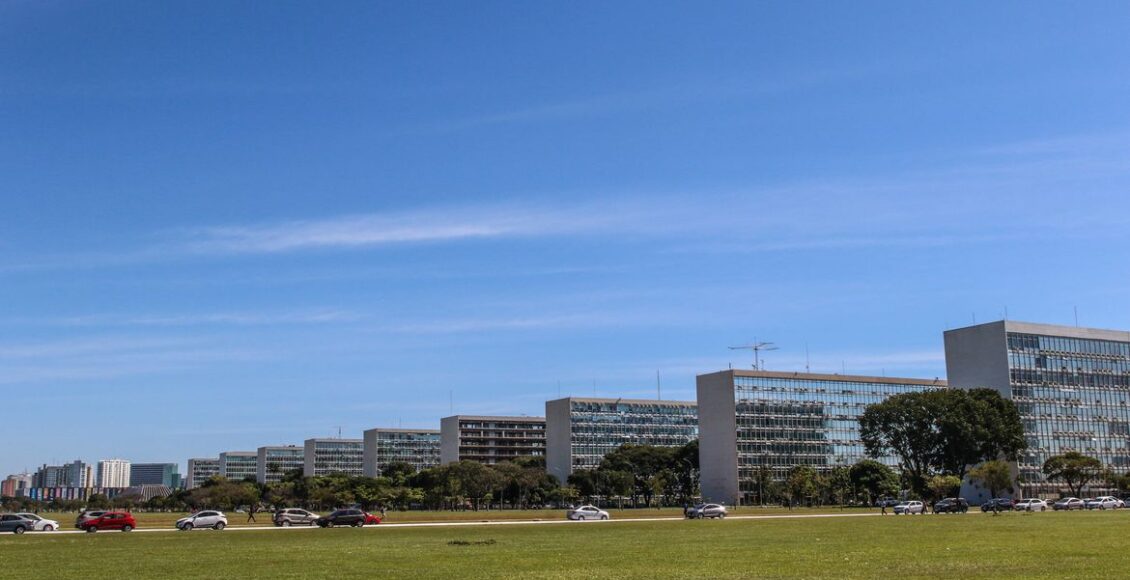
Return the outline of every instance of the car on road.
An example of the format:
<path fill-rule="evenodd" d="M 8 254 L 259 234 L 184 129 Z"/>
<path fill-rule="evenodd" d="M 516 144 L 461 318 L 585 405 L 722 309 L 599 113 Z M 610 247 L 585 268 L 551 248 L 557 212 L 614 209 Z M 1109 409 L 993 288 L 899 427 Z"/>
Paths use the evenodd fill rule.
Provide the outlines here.
<path fill-rule="evenodd" d="M 100 530 L 119 530 L 125 532 L 129 532 L 136 528 L 136 522 L 132 514 L 125 512 L 110 511 L 92 519 L 88 519 L 82 522 L 79 527 L 83 530 L 89 533 L 94 533 Z"/>
<path fill-rule="evenodd" d="M 875 506 L 881 508 L 886 507 L 891 508 L 893 507 L 902 501 L 892 497 L 880 497 L 876 502 Z"/>
<path fill-rule="evenodd" d="M 273 520 L 274 526 L 288 527 L 294 525 L 304 525 L 313 526 L 320 515 L 303 509 L 293 508 L 288 508 L 277 511 L 274 515 Z"/>
<path fill-rule="evenodd" d="M 380 516 L 366 512 L 362 512 L 364 513 L 364 525 L 376 525 L 381 524 L 382 520 Z"/>
<path fill-rule="evenodd" d="M 591 520 L 607 520 L 611 518 L 609 512 L 602 510 L 594 506 L 589 505 L 585 505 L 574 509 L 569 510 L 566 515 L 568 520 L 576 520 L 580 521 Z"/>
<path fill-rule="evenodd" d="M 229 524 L 226 516 L 223 512 L 212 510 L 204 510 L 187 517 L 177 520 L 175 524 L 176 528 L 183 531 L 190 531 L 197 528 L 212 529 L 221 531 Z"/>
<path fill-rule="evenodd" d="M 1083 510 L 1085 507 L 1085 502 L 1081 499 L 1073 497 L 1067 497 L 1069 498 L 1064 498 L 1057 501 L 1053 504 L 1053 510 L 1058 511 Z"/>
<path fill-rule="evenodd" d="M 10 532 L 19 535 L 34 529 L 34 522 L 25 518 L 17 514 L 4 513 L 6 514 L 0 514 L 0 532 Z"/>
<path fill-rule="evenodd" d="M 1101 497 L 1086 500 L 1085 504 L 1086 508 L 1091 510 L 1096 509 L 1104 510 L 1111 509 L 1118 509 L 1124 507 L 1124 502 L 1112 496 L 1099 496 Z"/>
<path fill-rule="evenodd" d="M 699 504 L 689 508 L 686 512 L 686 517 L 690 519 L 702 519 L 707 518 L 716 519 L 724 519 L 727 515 L 727 508 L 719 504 Z"/>
<path fill-rule="evenodd" d="M 83 522 L 100 517 L 105 514 L 108 510 L 91 510 L 89 511 L 82 511 L 77 517 L 75 523 L 75 529 L 82 529 Z"/>
<path fill-rule="evenodd" d="M 934 514 L 947 513 L 967 513 L 969 506 L 968 501 L 963 498 L 944 498 L 934 504 L 933 508 Z"/>
<path fill-rule="evenodd" d="M 1042 512 L 1048 510 L 1048 505 L 1046 501 L 1041 499 L 1022 499 L 1014 503 L 1014 509 L 1017 511 Z"/>
<path fill-rule="evenodd" d="M 925 509 L 923 502 L 914 500 L 915 501 L 902 501 L 894 506 L 894 512 L 896 515 L 900 515 L 923 514 Z"/>
<path fill-rule="evenodd" d="M 1010 511 L 1014 509 L 1015 503 L 1011 498 L 993 498 L 981 505 L 980 508 L 982 512 L 999 511 Z"/>
<path fill-rule="evenodd" d="M 34 513 L 18 513 L 17 515 L 34 522 L 34 531 L 49 531 L 47 532 L 58 530 L 60 526 L 58 521 L 45 519 Z"/>
<path fill-rule="evenodd" d="M 315 522 L 319 527 L 328 528 L 338 526 L 349 526 L 360 527 L 365 524 L 365 513 L 359 509 L 340 509 L 332 512 L 329 515 L 317 518 Z"/>

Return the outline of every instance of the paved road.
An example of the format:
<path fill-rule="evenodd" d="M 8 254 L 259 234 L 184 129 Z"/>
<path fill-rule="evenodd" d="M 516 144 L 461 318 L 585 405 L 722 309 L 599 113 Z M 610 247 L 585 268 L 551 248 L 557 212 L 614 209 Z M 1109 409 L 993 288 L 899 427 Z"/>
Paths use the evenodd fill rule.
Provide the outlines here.
<path fill-rule="evenodd" d="M 361 528 L 368 530 L 376 530 L 402 528 L 435 527 L 501 526 L 522 525 L 611 525 L 627 522 L 677 522 L 685 520 L 680 517 L 661 517 L 659 518 L 621 518 L 602 521 L 538 520 L 455 521 L 408 523 L 389 523 Z M 881 515 L 876 513 L 847 513 L 843 514 L 797 514 L 728 516 L 726 520 L 755 520 L 872 517 Z M 228 527 L 219 533 L 263 531 L 293 532 L 318 529 L 316 526 L 299 526 L 285 527 L 263 526 L 242 526 L 237 525 Z M 51 537 L 75 534 L 87 534 L 80 530 L 64 530 L 52 532 L 41 532 L 27 533 L 24 537 Z M 139 528 L 130 533 L 183 533 L 174 528 Z M 213 530 L 200 529 L 190 533 L 217 533 Z M 121 533 L 113 531 L 102 531 L 101 534 Z"/>

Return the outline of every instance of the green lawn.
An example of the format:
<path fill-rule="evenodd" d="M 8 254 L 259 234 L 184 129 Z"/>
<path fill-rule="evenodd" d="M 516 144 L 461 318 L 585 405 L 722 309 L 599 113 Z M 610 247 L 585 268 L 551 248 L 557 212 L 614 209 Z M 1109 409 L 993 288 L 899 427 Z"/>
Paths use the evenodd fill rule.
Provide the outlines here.
<path fill-rule="evenodd" d="M 138 578 L 372 578 L 377 576 L 447 578 L 638 578 L 671 577 L 697 578 L 742 577 L 801 578 L 883 577 L 895 580 L 910 578 L 1037 578 L 1124 577 L 1130 567 L 1130 553 L 1124 539 L 1130 531 L 1130 511 L 1068 513 L 886 517 L 756 520 L 596 523 L 428 528 L 341 529 L 279 532 L 108 533 L 46 537 L 0 536 L 3 570 L 34 571 L 35 576 L 57 579 L 102 577 L 108 574 Z"/>

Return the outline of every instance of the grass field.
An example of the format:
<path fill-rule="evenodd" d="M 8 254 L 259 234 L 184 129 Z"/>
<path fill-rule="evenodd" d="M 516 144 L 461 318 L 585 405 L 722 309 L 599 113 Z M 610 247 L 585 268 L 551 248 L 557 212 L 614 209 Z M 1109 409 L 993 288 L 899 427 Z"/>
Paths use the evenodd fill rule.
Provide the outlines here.
<path fill-rule="evenodd" d="M 139 578 L 370 578 L 380 576 L 434 578 L 651 578 L 658 577 L 713 578 L 769 577 L 774 578 L 1046 578 L 1125 577 L 1130 564 L 1125 538 L 1130 530 L 1130 511 L 1030 514 L 930 516 L 755 520 L 626 522 L 426 528 L 387 528 L 245 532 L 153 533 L 0 537 L 0 568 L 6 571 L 34 571 L 34 576 L 58 579 L 103 577 L 109 574 Z"/>

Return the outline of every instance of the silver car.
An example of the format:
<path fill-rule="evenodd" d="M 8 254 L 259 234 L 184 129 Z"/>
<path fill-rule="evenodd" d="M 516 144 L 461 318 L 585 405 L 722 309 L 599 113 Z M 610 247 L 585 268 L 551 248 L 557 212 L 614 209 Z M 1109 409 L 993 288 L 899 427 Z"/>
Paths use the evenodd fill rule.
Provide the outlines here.
<path fill-rule="evenodd" d="M 925 507 L 922 501 L 902 501 L 894 506 L 894 513 L 897 515 L 903 515 L 920 514 L 924 513 Z"/>
<path fill-rule="evenodd" d="M 686 513 L 686 517 L 692 519 L 701 519 L 705 518 L 718 519 L 724 519 L 727 515 L 727 508 L 719 504 L 699 504 L 688 509 Z"/>
<path fill-rule="evenodd" d="M 272 519 L 275 526 L 288 527 L 294 525 L 302 525 L 313 526 L 320 516 L 316 514 L 303 509 L 293 508 L 288 508 L 277 511 Z"/>
<path fill-rule="evenodd" d="M 577 520 L 581 521 L 590 520 L 606 520 L 610 519 L 610 515 L 607 511 L 601 510 L 594 506 L 586 505 L 567 511 L 567 518 L 571 520 Z"/>
<path fill-rule="evenodd" d="M 190 531 L 196 528 L 208 528 L 220 531 L 224 529 L 228 523 L 226 515 L 221 512 L 209 510 L 205 510 L 184 518 L 178 519 L 175 525 L 177 529 L 184 531 Z"/>
<path fill-rule="evenodd" d="M 34 522 L 34 531 L 54 531 L 59 529 L 59 524 L 57 521 L 45 519 L 34 513 L 18 513 L 17 515 Z"/>

